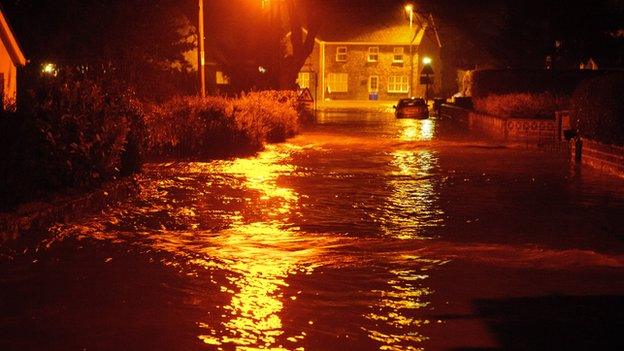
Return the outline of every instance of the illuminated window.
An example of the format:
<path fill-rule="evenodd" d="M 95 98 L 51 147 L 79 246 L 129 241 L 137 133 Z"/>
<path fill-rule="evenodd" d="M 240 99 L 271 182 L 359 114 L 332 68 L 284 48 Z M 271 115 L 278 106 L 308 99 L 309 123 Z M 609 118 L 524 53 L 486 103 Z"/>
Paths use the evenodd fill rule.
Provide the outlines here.
<path fill-rule="evenodd" d="M 301 89 L 308 88 L 309 90 L 310 86 L 310 72 L 299 72 L 298 74 L 297 83 Z"/>
<path fill-rule="evenodd" d="M 402 47 L 395 47 L 393 53 L 393 62 L 398 63 L 403 63 L 404 61 L 404 57 L 403 59 L 404 53 L 404 48 Z"/>
<path fill-rule="evenodd" d="M 221 71 L 217 71 L 216 74 L 216 84 L 221 85 L 226 85 L 230 83 L 229 77 L 226 75 Z"/>
<path fill-rule="evenodd" d="M 330 93 L 337 92 L 348 92 L 348 73 L 329 73 L 327 79 L 327 88 Z"/>
<path fill-rule="evenodd" d="M 336 56 L 336 61 L 341 62 L 345 62 L 347 59 L 347 47 L 337 47 Z"/>
<path fill-rule="evenodd" d="M 369 87 L 369 92 L 378 92 L 379 88 L 379 77 L 377 76 L 370 76 L 369 79 L 369 84 L 368 89 Z"/>
<path fill-rule="evenodd" d="M 378 62 L 379 58 L 379 47 L 369 47 L 368 54 L 368 62 Z"/>
<path fill-rule="evenodd" d="M 409 81 L 408 76 L 389 76 L 388 81 L 388 87 L 387 91 L 390 93 L 407 93 L 409 90 Z"/>

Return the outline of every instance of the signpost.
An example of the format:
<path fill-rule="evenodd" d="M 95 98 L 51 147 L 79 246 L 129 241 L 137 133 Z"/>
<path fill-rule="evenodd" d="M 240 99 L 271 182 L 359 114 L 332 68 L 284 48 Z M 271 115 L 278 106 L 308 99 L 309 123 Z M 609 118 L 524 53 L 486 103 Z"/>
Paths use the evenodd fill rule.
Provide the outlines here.
<path fill-rule="evenodd" d="M 424 84 L 426 86 L 425 93 L 425 100 L 428 101 L 429 93 L 428 94 L 429 85 L 434 83 L 434 72 L 431 65 L 431 60 L 428 58 L 424 58 L 423 61 L 423 67 L 420 73 L 420 84 Z"/>

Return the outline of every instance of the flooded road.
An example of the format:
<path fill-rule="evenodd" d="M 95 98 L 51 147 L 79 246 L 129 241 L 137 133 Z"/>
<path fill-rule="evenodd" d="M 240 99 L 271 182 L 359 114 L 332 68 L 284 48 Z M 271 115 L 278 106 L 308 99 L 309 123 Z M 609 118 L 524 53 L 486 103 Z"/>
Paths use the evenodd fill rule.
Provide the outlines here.
<path fill-rule="evenodd" d="M 559 151 L 506 147 L 470 136 L 451 123 L 437 120 L 397 120 L 389 113 L 327 113 L 318 116 L 318 123 L 284 144 L 272 145 L 256 157 L 224 161 L 147 165 L 140 178 L 141 192 L 137 198 L 80 221 L 54 227 L 41 241 L 20 243 L 0 254 L 0 350 L 518 350 L 623 349 L 624 281 L 624 181 L 574 168 Z"/>

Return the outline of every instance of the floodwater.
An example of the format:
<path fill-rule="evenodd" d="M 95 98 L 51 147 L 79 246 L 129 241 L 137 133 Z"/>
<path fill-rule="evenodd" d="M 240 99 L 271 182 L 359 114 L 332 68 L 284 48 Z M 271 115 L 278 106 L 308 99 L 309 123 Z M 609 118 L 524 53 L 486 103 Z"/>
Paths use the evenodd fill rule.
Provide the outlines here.
<path fill-rule="evenodd" d="M 37 239 L 29 238 L 2 249 L 0 256 L 0 350 L 569 350 L 624 350 L 622 335 L 624 308 L 624 181 L 572 166 L 561 151 L 508 147 L 466 134 L 461 127 L 442 120 L 397 120 L 389 113 L 352 113 L 319 114 L 318 123 L 286 143 L 270 146 L 256 157 L 212 162 L 149 164 L 140 178 L 140 196 L 76 222 L 59 225 Z"/>

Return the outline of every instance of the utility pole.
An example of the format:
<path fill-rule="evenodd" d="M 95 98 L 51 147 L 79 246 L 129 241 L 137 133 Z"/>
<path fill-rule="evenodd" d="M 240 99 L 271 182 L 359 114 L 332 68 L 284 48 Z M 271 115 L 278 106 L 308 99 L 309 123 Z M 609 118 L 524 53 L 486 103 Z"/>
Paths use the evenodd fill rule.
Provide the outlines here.
<path fill-rule="evenodd" d="M 409 44 L 410 60 L 410 77 L 408 89 L 409 91 L 408 93 L 409 97 L 412 97 L 413 87 L 412 89 L 414 78 L 414 61 L 413 46 L 413 42 L 415 38 L 415 34 Z M 412 4 L 405 5 L 405 9 L 409 16 L 410 26 L 409 24 L 410 31 L 410 35 L 413 30 L 414 12 L 414 8 Z"/>
<path fill-rule="evenodd" d="M 198 28 L 198 51 L 199 69 L 200 91 L 200 95 L 202 98 L 206 96 L 206 90 L 205 61 L 205 52 L 204 19 L 204 5 L 203 0 L 198 0 L 199 4 L 199 8 L 198 15 L 199 19 Z"/>
<path fill-rule="evenodd" d="M 412 85 L 413 87 L 414 75 L 414 60 L 413 47 L 413 43 L 414 37 L 410 42 L 409 51 L 410 49 L 410 70 L 409 93 L 409 97 L 412 97 L 413 90 Z M 410 34 L 412 33 L 413 29 L 414 10 L 413 5 L 410 4 L 406 6 L 406 12 L 407 10 L 409 14 L 410 26 Z"/>

